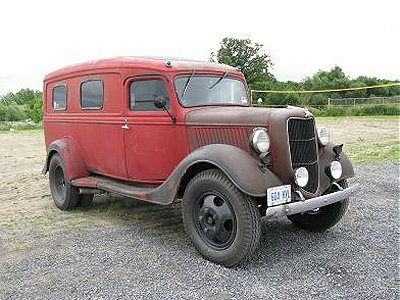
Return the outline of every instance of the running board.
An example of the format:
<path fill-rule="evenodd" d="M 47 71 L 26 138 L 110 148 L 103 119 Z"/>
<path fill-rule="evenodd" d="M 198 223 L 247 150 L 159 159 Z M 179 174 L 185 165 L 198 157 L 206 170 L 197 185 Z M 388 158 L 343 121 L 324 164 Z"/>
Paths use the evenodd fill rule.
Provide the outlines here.
<path fill-rule="evenodd" d="M 84 191 L 91 190 L 95 191 L 98 190 L 103 191 L 110 192 L 131 198 L 139 200 L 147 201 L 160 204 L 169 204 L 164 202 L 168 199 L 161 199 L 158 197 L 154 197 L 159 194 L 157 190 L 161 187 L 152 185 L 150 186 L 136 185 L 130 182 L 118 180 L 102 176 L 94 175 L 92 176 L 84 177 L 75 179 L 71 181 L 71 184 Z"/>

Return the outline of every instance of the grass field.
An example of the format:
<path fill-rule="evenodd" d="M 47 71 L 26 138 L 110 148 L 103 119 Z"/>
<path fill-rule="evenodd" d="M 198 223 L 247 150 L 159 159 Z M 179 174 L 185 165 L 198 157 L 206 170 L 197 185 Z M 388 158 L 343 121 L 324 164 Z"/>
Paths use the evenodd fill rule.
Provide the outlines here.
<path fill-rule="evenodd" d="M 318 117 L 316 120 L 317 125 L 324 125 L 331 129 L 331 133 L 332 141 L 336 143 L 344 143 L 344 150 L 354 163 L 361 163 L 371 161 L 396 160 L 400 159 L 399 129 L 399 117 L 395 116 L 369 116 L 365 117 Z"/>
<path fill-rule="evenodd" d="M 29 130 L 42 129 L 42 124 L 40 123 L 36 123 L 29 121 L 18 121 L 16 122 L 0 122 L 0 133 L 9 132 L 20 131 Z"/>

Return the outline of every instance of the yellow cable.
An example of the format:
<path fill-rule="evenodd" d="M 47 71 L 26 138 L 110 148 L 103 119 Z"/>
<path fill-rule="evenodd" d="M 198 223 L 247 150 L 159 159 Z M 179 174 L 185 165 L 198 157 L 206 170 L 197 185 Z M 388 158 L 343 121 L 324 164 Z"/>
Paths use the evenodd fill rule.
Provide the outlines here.
<path fill-rule="evenodd" d="M 386 84 L 383 84 L 370 86 L 362 87 L 347 88 L 335 89 L 320 90 L 316 90 L 304 91 L 306 90 L 300 91 L 292 91 L 294 90 L 289 91 L 269 90 L 251 90 L 251 94 L 254 93 L 262 93 L 283 94 L 301 94 L 314 93 L 335 92 L 345 91 L 362 90 L 367 89 L 378 88 L 396 86 L 400 86 L 400 83 L 390 83 Z"/>

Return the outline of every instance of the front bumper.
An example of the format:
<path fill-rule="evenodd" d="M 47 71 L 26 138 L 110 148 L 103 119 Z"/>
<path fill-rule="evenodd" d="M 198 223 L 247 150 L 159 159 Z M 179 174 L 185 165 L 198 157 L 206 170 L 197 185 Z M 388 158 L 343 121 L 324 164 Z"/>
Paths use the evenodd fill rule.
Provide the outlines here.
<path fill-rule="evenodd" d="M 328 205 L 341 201 L 348 198 L 360 190 L 360 184 L 354 184 L 354 185 L 343 190 L 332 193 L 314 198 L 308 199 L 301 201 L 284 204 L 267 208 L 266 213 L 266 217 L 277 216 L 275 217 L 291 215 L 305 212 Z"/>

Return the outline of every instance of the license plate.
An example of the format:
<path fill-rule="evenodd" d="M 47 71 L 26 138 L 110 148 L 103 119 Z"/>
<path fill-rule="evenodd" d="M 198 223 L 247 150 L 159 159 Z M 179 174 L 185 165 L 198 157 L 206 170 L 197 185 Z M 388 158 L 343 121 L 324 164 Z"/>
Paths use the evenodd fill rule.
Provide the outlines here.
<path fill-rule="evenodd" d="M 279 186 L 267 189 L 267 203 L 268 207 L 277 205 L 289 202 L 291 201 L 291 186 L 289 185 L 285 185 L 283 186 Z"/>

